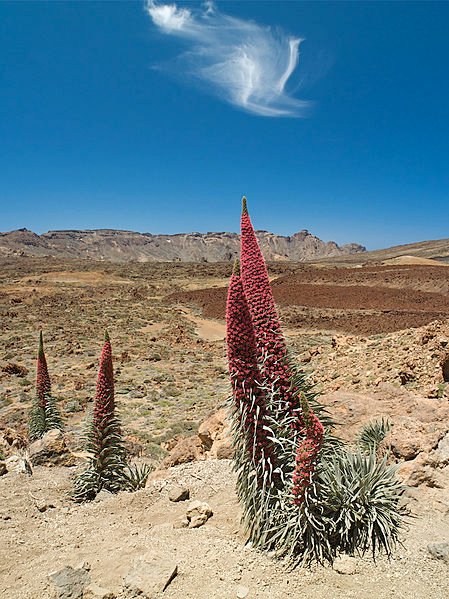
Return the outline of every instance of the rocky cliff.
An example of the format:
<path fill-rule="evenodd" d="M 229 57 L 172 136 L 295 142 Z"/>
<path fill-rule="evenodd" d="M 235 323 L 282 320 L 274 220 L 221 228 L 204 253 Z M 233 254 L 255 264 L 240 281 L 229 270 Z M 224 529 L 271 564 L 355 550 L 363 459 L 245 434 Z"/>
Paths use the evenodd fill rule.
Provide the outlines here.
<path fill-rule="evenodd" d="M 239 254 L 239 236 L 234 233 L 219 232 L 160 235 L 108 229 L 79 231 L 75 230 L 52 231 L 39 235 L 25 228 L 14 231 L 0 234 L 0 255 L 13 256 L 50 256 L 60 258 L 73 258 L 90 259 L 120 262 L 137 261 L 141 262 L 152 261 L 213 262 L 230 261 Z M 306 261 L 318 258 L 351 254 L 365 251 L 364 247 L 355 243 L 339 246 L 333 241 L 325 242 L 314 236 L 305 229 L 291 236 L 280 236 L 264 231 L 257 232 L 265 256 L 268 261 Z"/>

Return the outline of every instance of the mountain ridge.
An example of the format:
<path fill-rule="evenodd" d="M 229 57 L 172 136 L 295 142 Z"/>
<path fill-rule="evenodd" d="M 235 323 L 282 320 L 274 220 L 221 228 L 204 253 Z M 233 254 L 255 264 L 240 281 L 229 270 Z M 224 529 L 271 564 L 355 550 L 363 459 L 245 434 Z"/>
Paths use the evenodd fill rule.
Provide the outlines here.
<path fill-rule="evenodd" d="M 153 261 L 214 262 L 232 261 L 239 253 L 239 237 L 238 233 L 222 232 L 161 234 L 143 233 L 116 229 L 58 230 L 49 231 L 40 235 L 26 228 L 22 228 L 13 231 L 0 233 L 0 256 L 33 256 L 65 258 L 81 258 L 120 262 L 136 261 L 141 262 Z M 325 242 L 310 233 L 306 228 L 290 236 L 284 236 L 261 230 L 256 231 L 267 261 L 305 261 L 328 257 L 340 256 L 365 252 L 366 248 L 359 244 L 351 243 L 340 246 L 332 241 Z"/>

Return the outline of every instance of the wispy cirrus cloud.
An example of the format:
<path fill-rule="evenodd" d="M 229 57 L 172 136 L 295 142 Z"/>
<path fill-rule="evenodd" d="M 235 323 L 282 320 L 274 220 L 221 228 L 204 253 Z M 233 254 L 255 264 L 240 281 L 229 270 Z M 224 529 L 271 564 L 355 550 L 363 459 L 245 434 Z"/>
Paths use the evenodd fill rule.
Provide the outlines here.
<path fill-rule="evenodd" d="M 272 117 L 289 116 L 304 116 L 309 103 L 295 98 L 286 91 L 285 87 L 290 77 L 297 67 L 301 39 L 288 36 L 279 30 L 259 25 L 254 22 L 233 17 L 218 11 L 213 2 L 206 2 L 201 10 L 182 7 L 172 4 L 164 4 L 151 0 L 147 0 L 146 9 L 154 24 L 163 34 L 183 39 L 190 47 L 180 57 L 185 73 L 207 84 L 210 90 L 224 100 L 253 114 Z"/>

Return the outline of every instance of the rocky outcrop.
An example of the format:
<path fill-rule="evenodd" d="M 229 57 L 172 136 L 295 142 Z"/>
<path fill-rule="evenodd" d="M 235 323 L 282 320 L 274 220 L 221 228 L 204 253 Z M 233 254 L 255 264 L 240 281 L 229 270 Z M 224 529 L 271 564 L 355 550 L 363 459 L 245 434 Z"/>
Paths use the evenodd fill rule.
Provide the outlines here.
<path fill-rule="evenodd" d="M 37 440 L 30 445 L 29 450 L 29 454 L 30 460 L 33 466 L 40 465 L 45 465 L 49 466 L 56 465 L 61 465 L 70 466 L 75 464 L 76 460 L 67 447 L 65 441 L 63 434 L 59 429 L 52 429 L 46 433 L 42 438 Z"/>
<path fill-rule="evenodd" d="M 182 437 L 174 439 L 173 443 L 169 443 L 166 447 L 170 454 L 165 458 L 162 464 L 162 468 L 166 468 L 192 461 L 201 460 L 209 458 L 220 459 L 231 459 L 233 455 L 231 432 L 226 409 L 222 408 L 204 421 L 199 427 L 197 435 L 188 437 Z"/>
<path fill-rule="evenodd" d="M 223 262 L 231 261 L 239 254 L 240 236 L 234 233 L 219 232 L 164 235 L 107 229 L 78 231 L 77 230 L 53 231 L 38 235 L 26 229 L 0 234 L 0 255 L 13 256 L 50 256 L 58 258 L 76 258 L 101 260 L 118 262 L 139 261 Z M 333 241 L 325 242 L 305 230 L 290 236 L 282 236 L 263 231 L 256 232 L 267 261 L 305 261 L 317 258 L 345 255 L 366 251 L 364 247 L 355 243 L 339 246 Z"/>
<path fill-rule="evenodd" d="M 222 407 L 219 411 L 212 415 L 199 426 L 198 435 L 201 440 L 203 447 L 208 453 L 208 457 L 220 459 L 231 459 L 233 456 L 233 452 L 230 425 L 228 418 L 227 410 Z"/>

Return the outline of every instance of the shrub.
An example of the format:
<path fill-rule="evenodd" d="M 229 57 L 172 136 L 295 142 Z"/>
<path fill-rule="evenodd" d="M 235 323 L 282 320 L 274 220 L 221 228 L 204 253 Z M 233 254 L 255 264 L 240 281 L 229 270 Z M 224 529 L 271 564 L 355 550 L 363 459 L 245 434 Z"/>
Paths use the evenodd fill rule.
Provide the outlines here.
<path fill-rule="evenodd" d="M 395 477 L 395 469 L 387 464 L 387 457 L 377 458 L 377 449 L 391 426 L 386 420 L 368 425 L 359 435 L 359 447 L 353 452 L 331 433 L 334 423 L 317 399 L 317 393 L 303 372 L 295 368 L 283 336 L 264 260 L 253 229 L 244 197 L 241 226 L 241 273 L 236 262 L 230 281 L 227 303 L 227 349 L 232 391 L 233 440 L 235 451 L 234 465 L 237 473 L 237 492 L 242 505 L 244 527 L 253 546 L 288 557 L 293 564 L 332 561 L 339 551 L 364 553 L 369 547 L 375 555 L 380 549 L 390 555 L 398 537 L 405 513 L 399 502 L 403 488 Z"/>
<path fill-rule="evenodd" d="M 115 413 L 114 378 L 113 372 L 112 351 L 109 335 L 106 331 L 103 348 L 101 353 L 92 420 L 88 426 L 88 431 L 86 437 L 86 448 L 89 455 L 89 463 L 86 469 L 76 477 L 72 496 L 74 500 L 80 502 L 93 499 L 103 489 L 115 494 L 121 490 L 136 490 L 144 486 L 151 469 L 145 465 L 140 467 L 127 465 L 124 443 L 121 432 L 121 424 Z"/>

